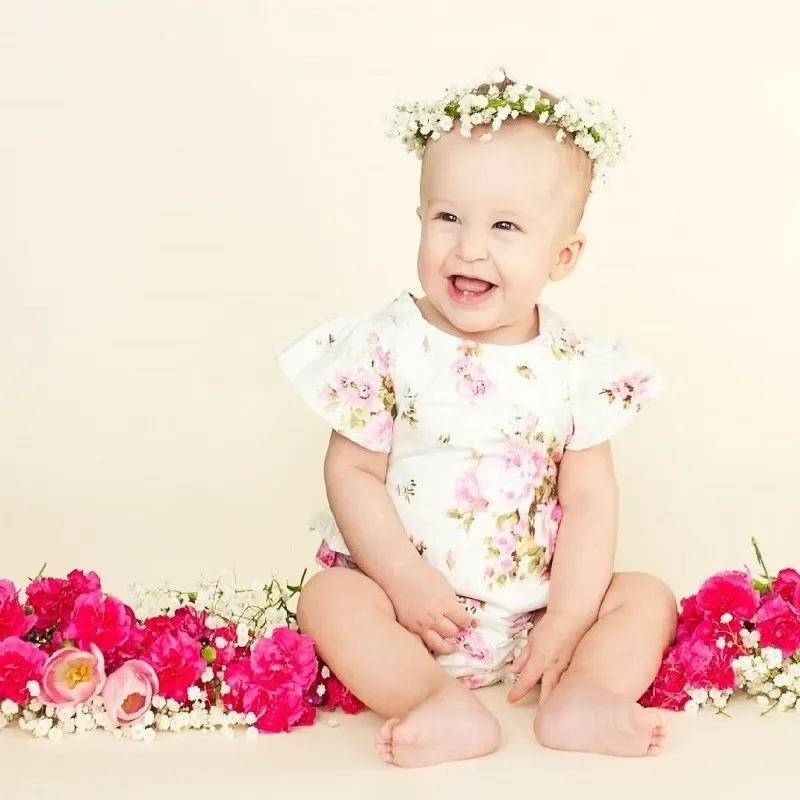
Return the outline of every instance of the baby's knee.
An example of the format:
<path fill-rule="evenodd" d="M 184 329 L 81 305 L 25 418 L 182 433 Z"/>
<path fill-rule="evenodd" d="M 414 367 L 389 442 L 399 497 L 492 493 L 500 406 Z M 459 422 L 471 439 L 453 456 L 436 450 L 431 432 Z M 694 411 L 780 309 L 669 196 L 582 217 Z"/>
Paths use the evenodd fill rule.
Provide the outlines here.
<path fill-rule="evenodd" d="M 358 571 L 340 567 L 332 567 L 315 574 L 303 587 L 299 595 L 297 610 L 298 622 L 301 630 L 313 636 L 313 630 L 326 626 L 332 615 L 337 616 L 351 613 L 354 605 L 368 603 L 373 603 L 388 614 L 394 615 L 391 603 L 383 591 L 370 579 Z"/>

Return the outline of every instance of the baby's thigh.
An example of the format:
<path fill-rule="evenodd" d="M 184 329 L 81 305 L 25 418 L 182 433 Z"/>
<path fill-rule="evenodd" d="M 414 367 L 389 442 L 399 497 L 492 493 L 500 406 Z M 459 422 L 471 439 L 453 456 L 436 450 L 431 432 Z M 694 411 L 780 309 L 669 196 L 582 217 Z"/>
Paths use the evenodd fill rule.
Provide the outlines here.
<path fill-rule="evenodd" d="M 369 616 L 378 615 L 392 620 L 396 619 L 392 604 L 385 592 L 376 582 L 359 571 L 343 567 L 332 567 L 321 571 L 312 577 L 304 586 L 299 595 L 297 612 L 299 625 L 302 631 L 314 638 L 319 634 L 332 626 L 338 628 L 344 620 L 352 620 L 365 614 Z"/>

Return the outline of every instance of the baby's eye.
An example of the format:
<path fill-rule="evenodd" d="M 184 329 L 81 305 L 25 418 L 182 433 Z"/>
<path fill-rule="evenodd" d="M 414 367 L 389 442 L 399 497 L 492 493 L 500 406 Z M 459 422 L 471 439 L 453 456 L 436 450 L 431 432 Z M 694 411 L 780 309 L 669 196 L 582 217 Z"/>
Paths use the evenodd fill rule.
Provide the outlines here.
<path fill-rule="evenodd" d="M 457 222 L 458 220 L 456 216 L 448 212 L 439 212 L 435 218 L 447 222 Z"/>
<path fill-rule="evenodd" d="M 507 231 L 519 230 L 518 226 L 511 222 L 506 220 L 495 223 L 495 227 L 496 227 L 502 230 Z"/>

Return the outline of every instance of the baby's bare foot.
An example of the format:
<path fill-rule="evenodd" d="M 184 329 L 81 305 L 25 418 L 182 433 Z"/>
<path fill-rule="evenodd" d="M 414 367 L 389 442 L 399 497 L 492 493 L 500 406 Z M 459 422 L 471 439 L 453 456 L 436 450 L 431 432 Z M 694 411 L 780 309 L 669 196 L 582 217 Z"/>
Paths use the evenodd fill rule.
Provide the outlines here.
<path fill-rule="evenodd" d="M 534 720 L 534 728 L 541 745 L 556 749 L 590 752 L 615 756 L 633 756 L 658 755 L 663 749 L 666 739 L 666 718 L 664 713 L 655 709 L 646 709 L 635 702 L 598 687 L 583 685 L 562 685 L 544 704 Z"/>
<path fill-rule="evenodd" d="M 479 701 L 460 687 L 456 689 L 448 688 L 434 695 L 408 714 L 403 720 L 391 719 L 383 725 L 376 736 L 376 746 L 379 753 L 387 762 L 406 767 L 421 767 L 443 762 L 468 759 L 485 755 L 497 749 L 501 737 L 498 722 Z"/>

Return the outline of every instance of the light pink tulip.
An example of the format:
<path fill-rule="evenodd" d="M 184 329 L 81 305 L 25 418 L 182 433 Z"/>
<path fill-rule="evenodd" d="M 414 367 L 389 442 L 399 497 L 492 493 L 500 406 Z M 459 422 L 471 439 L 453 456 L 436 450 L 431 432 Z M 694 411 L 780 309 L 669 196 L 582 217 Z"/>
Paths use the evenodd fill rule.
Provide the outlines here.
<path fill-rule="evenodd" d="M 134 659 L 125 663 L 108 677 L 102 692 L 102 696 L 107 714 L 112 724 L 116 726 L 130 725 L 136 722 L 150 710 L 153 697 L 158 691 L 158 679 L 153 667 L 143 661 Z"/>
<path fill-rule="evenodd" d="M 53 653 L 45 663 L 41 687 L 40 700 L 48 704 L 63 707 L 70 707 L 88 702 L 100 693 L 106 680 L 104 660 L 103 655 L 96 645 L 91 644 L 89 650 L 82 650 L 72 647 L 63 648 Z"/>

